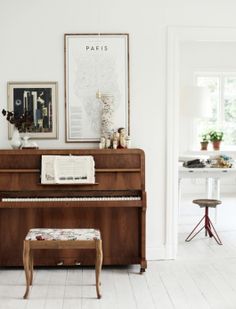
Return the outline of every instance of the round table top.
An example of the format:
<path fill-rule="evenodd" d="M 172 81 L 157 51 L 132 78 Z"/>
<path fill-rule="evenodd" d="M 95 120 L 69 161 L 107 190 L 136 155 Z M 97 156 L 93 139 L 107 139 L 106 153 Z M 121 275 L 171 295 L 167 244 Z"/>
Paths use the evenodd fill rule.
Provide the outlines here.
<path fill-rule="evenodd" d="M 219 201 L 221 200 L 211 199 L 197 199 L 192 201 L 194 202 L 192 203 L 199 205 L 201 207 L 215 207 L 223 202 Z"/>

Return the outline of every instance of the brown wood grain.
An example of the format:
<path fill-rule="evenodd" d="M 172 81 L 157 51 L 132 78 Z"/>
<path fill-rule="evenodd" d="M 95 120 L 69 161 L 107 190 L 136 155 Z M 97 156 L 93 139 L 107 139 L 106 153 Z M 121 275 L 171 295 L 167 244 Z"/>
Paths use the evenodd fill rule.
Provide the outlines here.
<path fill-rule="evenodd" d="M 145 184 L 145 161 L 144 152 L 139 149 L 106 150 L 92 149 L 82 149 L 78 150 L 68 149 L 26 149 L 22 150 L 0 150 L 0 200 L 5 197 L 59 197 L 82 196 L 140 196 L 141 200 L 130 201 L 46 202 L 0 202 L 0 266 L 22 266 L 22 260 L 23 240 L 29 229 L 42 227 L 53 228 L 97 228 L 101 231 L 103 242 L 104 265 L 140 264 L 142 268 L 146 269 L 145 242 L 146 201 Z M 94 155 L 96 169 L 98 169 L 96 176 L 97 185 L 70 186 L 66 185 L 54 185 L 46 186 L 40 184 L 41 155 L 70 155 Z M 80 263 L 84 265 L 94 265 L 95 255 L 88 250 L 43 250 L 39 249 L 35 257 L 34 265 L 56 265 L 62 261 L 65 265 L 74 265 Z"/>

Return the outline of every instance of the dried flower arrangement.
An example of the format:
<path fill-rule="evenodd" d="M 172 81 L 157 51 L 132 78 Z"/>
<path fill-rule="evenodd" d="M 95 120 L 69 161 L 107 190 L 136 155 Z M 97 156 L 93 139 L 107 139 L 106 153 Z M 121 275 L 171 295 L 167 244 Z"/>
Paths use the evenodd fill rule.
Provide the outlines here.
<path fill-rule="evenodd" d="M 29 132 L 33 125 L 33 120 L 31 115 L 27 112 L 24 114 L 18 115 L 11 111 L 6 111 L 4 108 L 2 111 L 3 116 L 5 116 L 7 121 L 11 124 L 13 124 L 19 131 L 20 132 Z"/>

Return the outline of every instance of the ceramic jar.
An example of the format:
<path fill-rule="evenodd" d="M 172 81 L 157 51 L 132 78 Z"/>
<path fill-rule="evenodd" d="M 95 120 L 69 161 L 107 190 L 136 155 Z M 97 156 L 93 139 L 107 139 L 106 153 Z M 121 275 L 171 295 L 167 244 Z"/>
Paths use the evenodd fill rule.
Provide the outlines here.
<path fill-rule="evenodd" d="M 10 143 L 11 147 L 14 149 L 19 149 L 21 147 L 22 143 L 19 131 L 16 127 L 14 127 L 12 137 Z"/>

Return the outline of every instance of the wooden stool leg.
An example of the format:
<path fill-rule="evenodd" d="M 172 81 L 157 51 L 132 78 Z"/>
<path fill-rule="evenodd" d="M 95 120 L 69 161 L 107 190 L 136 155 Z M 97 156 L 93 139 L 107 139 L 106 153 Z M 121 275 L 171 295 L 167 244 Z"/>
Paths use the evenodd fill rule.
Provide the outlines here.
<path fill-rule="evenodd" d="M 96 242 L 96 284 L 97 298 L 101 298 L 100 286 L 101 284 L 100 277 L 102 265 L 103 256 L 102 247 L 102 240 L 95 240 Z"/>
<path fill-rule="evenodd" d="M 31 248 L 30 253 L 30 262 L 29 260 L 30 266 L 30 285 L 32 285 L 33 279 L 33 251 Z"/>
<path fill-rule="evenodd" d="M 24 241 L 23 250 L 23 263 L 25 272 L 26 282 L 26 289 L 25 293 L 23 297 L 25 300 L 28 296 L 30 283 L 30 256 L 29 258 L 30 252 L 30 248 L 29 241 Z"/>

